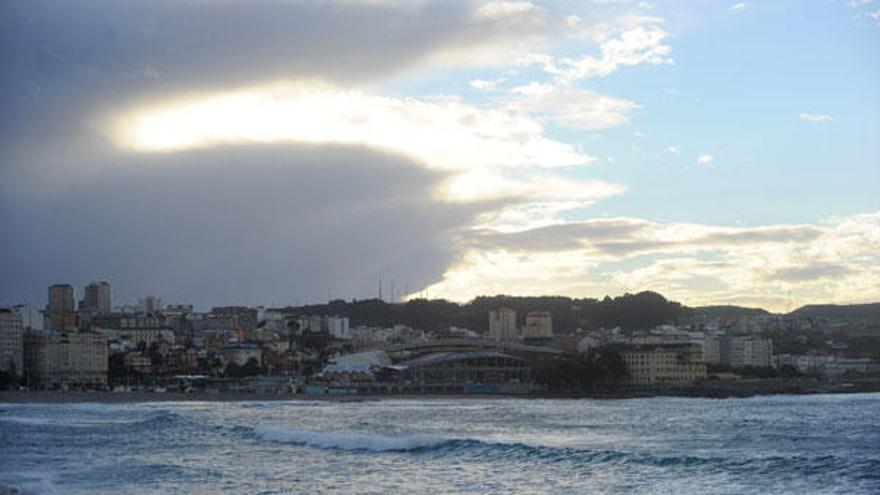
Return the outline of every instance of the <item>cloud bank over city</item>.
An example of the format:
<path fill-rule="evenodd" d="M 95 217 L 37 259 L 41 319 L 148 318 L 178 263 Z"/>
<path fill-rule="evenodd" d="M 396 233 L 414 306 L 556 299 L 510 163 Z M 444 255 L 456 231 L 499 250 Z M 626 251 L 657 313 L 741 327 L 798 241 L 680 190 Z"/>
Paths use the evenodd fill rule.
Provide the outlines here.
<path fill-rule="evenodd" d="M 763 54 L 755 42 L 737 46 L 734 40 L 765 36 L 786 9 L 762 4 L 605 2 L 448 1 L 130 2 L 88 1 L 52 5 L 18 1 L 0 6 L 0 106 L 5 117 L 0 122 L 0 229 L 0 303 L 42 303 L 49 283 L 109 279 L 122 301 L 148 293 L 201 306 L 229 303 L 280 304 L 376 296 L 378 278 L 396 281 L 400 293 L 465 300 L 480 294 L 560 294 L 584 298 L 653 289 L 687 304 L 732 303 L 782 310 L 812 302 L 862 302 L 880 299 L 880 205 L 869 184 L 880 184 L 880 63 L 872 55 L 880 44 L 880 28 L 852 18 L 852 6 L 803 4 L 802 31 L 825 25 L 825 34 L 809 43 L 834 43 L 812 57 L 797 28 Z"/>

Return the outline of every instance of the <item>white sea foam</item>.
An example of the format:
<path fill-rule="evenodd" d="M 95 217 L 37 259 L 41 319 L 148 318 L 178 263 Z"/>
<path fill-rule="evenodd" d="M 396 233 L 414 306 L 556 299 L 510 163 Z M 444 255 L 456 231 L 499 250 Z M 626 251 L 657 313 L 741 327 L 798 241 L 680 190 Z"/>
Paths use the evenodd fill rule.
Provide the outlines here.
<path fill-rule="evenodd" d="M 0 414 L 0 423 L 10 423 L 34 426 L 53 426 L 77 428 L 89 428 L 114 425 L 134 425 L 148 422 L 158 417 L 157 415 L 150 415 L 145 417 L 124 419 L 116 418 L 76 417 L 64 416 L 56 417 L 14 416 Z"/>
<path fill-rule="evenodd" d="M 426 435 L 407 435 L 395 436 L 327 433 L 292 429 L 274 425 L 259 425 L 254 428 L 254 432 L 265 440 L 275 442 L 310 446 L 325 449 L 333 449 L 349 451 L 398 452 L 424 449 L 439 446 L 452 441 L 452 439 Z"/>

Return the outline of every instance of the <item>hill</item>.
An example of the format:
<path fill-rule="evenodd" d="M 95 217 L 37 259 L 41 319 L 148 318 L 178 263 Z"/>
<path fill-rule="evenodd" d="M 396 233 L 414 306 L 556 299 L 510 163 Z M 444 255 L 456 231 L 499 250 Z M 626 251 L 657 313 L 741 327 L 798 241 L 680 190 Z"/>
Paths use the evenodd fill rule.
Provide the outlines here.
<path fill-rule="evenodd" d="M 711 306 L 695 307 L 693 310 L 695 314 L 701 314 L 709 317 L 724 318 L 735 318 L 745 316 L 764 316 L 773 314 L 766 310 L 759 308 L 752 308 L 730 305 L 713 305 Z"/>
<path fill-rule="evenodd" d="M 346 302 L 339 299 L 326 304 L 284 308 L 288 314 L 335 314 L 349 317 L 352 325 L 389 326 L 398 322 L 418 328 L 434 330 L 450 326 L 460 326 L 483 332 L 488 331 L 488 315 L 490 310 L 506 307 L 516 310 L 518 325 L 523 325 L 526 313 L 535 310 L 545 310 L 551 312 L 554 330 L 558 333 L 568 333 L 578 328 L 589 329 L 621 327 L 625 329 L 646 329 L 661 324 L 674 322 L 679 317 L 689 313 L 689 309 L 676 302 L 667 300 L 661 295 L 650 291 L 634 294 L 627 294 L 613 298 L 607 296 L 603 299 L 579 299 L 557 296 L 525 297 L 500 295 L 494 296 L 482 296 L 464 304 L 441 300 L 430 300 L 418 299 L 395 304 L 375 299 Z"/>
<path fill-rule="evenodd" d="M 810 305 L 804 306 L 790 313 L 787 315 L 800 318 L 815 317 L 821 317 L 836 320 L 840 320 L 852 322 L 862 322 L 874 324 L 880 324 L 880 303 L 872 303 L 868 304 L 842 305 L 826 304 L 828 305 Z"/>

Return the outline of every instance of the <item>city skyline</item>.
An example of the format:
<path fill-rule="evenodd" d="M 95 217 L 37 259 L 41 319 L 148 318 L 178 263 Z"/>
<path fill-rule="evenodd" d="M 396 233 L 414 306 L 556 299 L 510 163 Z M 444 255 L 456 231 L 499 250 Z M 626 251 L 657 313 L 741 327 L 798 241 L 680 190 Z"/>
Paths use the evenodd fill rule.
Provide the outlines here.
<path fill-rule="evenodd" d="M 90 0 L 51 7 L 22 2 L 3 4 L 0 97 L 3 106 L 0 199 L 0 303 L 42 302 L 47 285 L 66 280 L 80 288 L 92 280 L 111 280 L 115 300 L 132 301 L 146 293 L 203 307 L 225 304 L 272 304 L 374 297 L 378 278 L 420 294 L 463 302 L 479 294 L 558 295 L 595 298 L 650 289 L 686 305 L 735 304 L 783 312 L 810 303 L 859 303 L 880 301 L 880 207 L 875 190 L 880 180 L 880 4 L 873 2 L 529 2 L 340 1 L 324 3 L 129 3 Z"/>

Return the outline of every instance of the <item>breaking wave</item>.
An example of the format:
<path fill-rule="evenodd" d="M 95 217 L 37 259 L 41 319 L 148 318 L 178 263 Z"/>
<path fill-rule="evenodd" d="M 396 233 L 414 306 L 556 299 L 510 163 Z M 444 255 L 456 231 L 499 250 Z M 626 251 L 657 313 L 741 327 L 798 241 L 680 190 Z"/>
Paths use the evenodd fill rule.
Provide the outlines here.
<path fill-rule="evenodd" d="M 404 452 L 445 457 L 472 457 L 477 460 L 511 461 L 554 464 L 561 462 L 569 462 L 576 466 L 604 464 L 653 466 L 663 468 L 700 469 L 717 472 L 740 473 L 759 473 L 766 475 L 795 472 L 807 477 L 851 469 L 862 470 L 869 473 L 880 473 L 880 459 L 863 459 L 855 463 L 850 459 L 829 455 L 810 457 L 804 456 L 794 457 L 778 456 L 737 458 L 685 455 L 659 455 L 651 453 L 620 450 L 531 445 L 517 442 L 500 442 L 486 441 L 473 438 L 448 438 L 426 435 L 404 435 L 398 436 L 327 433 L 292 429 L 271 425 L 259 425 L 250 430 L 263 440 L 279 443 L 307 446 L 320 449 L 356 452 Z M 878 479 L 878 475 L 868 475 L 869 479 Z"/>
<path fill-rule="evenodd" d="M 0 423 L 12 423 L 26 426 L 43 427 L 76 428 L 102 428 L 118 426 L 122 427 L 133 425 L 154 425 L 173 422 L 178 416 L 173 412 L 162 410 L 148 415 L 144 417 L 128 418 L 89 416 L 82 417 L 70 416 L 41 417 L 37 416 L 24 416 L 0 414 Z"/>
<path fill-rule="evenodd" d="M 435 436 L 423 435 L 386 436 L 374 435 L 324 433 L 293 429 L 270 425 L 258 425 L 252 429 L 262 439 L 273 442 L 307 446 L 326 449 L 349 451 L 396 452 L 403 452 L 423 450 L 435 448 L 454 441 L 450 439 Z"/>

